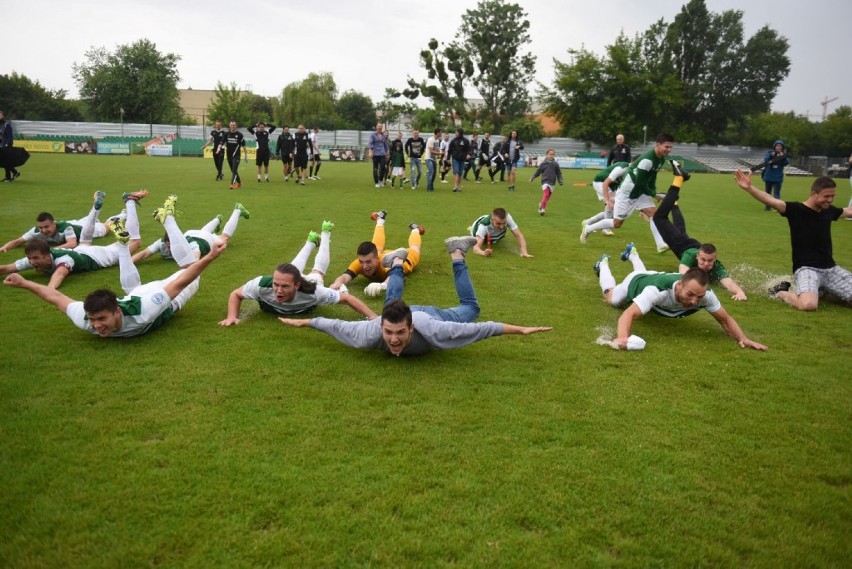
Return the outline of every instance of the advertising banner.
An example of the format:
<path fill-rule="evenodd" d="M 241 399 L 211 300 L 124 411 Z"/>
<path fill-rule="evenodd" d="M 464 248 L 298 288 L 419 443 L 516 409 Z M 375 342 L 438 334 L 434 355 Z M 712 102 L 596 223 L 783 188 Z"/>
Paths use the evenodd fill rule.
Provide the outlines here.
<path fill-rule="evenodd" d="M 148 156 L 173 156 L 173 147 L 168 144 L 148 144 L 146 149 Z M 129 147 L 128 150 L 129 153 Z"/>
<path fill-rule="evenodd" d="M 97 142 L 97 154 L 130 155 L 130 142 Z"/>
<path fill-rule="evenodd" d="M 46 141 L 24 140 L 14 140 L 14 146 L 24 148 L 29 152 L 54 153 L 65 153 L 64 141 Z"/>
<path fill-rule="evenodd" d="M 360 161 L 360 153 L 358 150 L 330 148 L 329 153 L 328 160 L 333 161 Z"/>

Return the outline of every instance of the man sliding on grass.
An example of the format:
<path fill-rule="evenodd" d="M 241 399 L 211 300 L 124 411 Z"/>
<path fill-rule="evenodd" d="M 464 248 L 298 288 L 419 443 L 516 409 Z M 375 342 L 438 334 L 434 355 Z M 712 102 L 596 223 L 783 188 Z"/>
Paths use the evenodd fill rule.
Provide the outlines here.
<path fill-rule="evenodd" d="M 457 348 L 494 336 L 506 334 L 522 334 L 527 335 L 551 330 L 551 327 L 525 327 L 494 322 L 473 323 L 481 312 L 464 258 L 465 252 L 477 242 L 475 236 L 448 238 L 445 243 L 453 261 L 454 282 L 461 305 L 443 310 L 433 306 L 408 306 L 401 299 L 404 285 L 403 264 L 407 251 L 403 249 L 387 253 L 381 261 L 389 271 L 387 294 L 381 318 L 368 321 L 346 321 L 322 318 L 304 319 L 278 318 L 285 324 L 296 327 L 312 327 L 328 334 L 348 346 L 363 349 L 377 349 L 393 355 L 421 355 L 435 350 Z"/>
<path fill-rule="evenodd" d="M 164 280 L 142 284 L 138 272 L 133 264 L 127 245 L 129 234 L 125 232 L 118 244 L 121 285 L 128 296 L 120 298 L 110 290 L 100 289 L 88 294 L 84 302 L 73 300 L 53 288 L 29 281 L 18 274 L 13 274 L 6 277 L 3 284 L 28 290 L 66 314 L 76 326 L 83 330 L 102 337 L 126 337 L 139 336 L 160 327 L 182 308 L 198 290 L 201 272 L 228 246 L 223 242 L 214 244 L 208 254 Z"/>

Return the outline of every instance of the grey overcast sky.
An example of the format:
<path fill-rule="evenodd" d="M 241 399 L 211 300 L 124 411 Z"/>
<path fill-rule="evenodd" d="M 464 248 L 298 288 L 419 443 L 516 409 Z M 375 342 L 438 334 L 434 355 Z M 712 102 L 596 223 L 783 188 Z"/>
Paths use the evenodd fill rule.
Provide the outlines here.
<path fill-rule="evenodd" d="M 423 77 L 417 55 L 432 36 L 441 41 L 453 40 L 465 11 L 476 7 L 476 0 L 440 0 L 416 1 L 360 0 L 317 2 L 278 0 L 209 0 L 205 2 L 170 0 L 84 0 L 80 2 L 43 0 L 7 2 L 3 10 L 3 55 L 0 61 L 0 73 L 19 72 L 51 89 L 65 89 L 73 99 L 78 93 L 72 75 L 72 65 L 85 61 L 85 53 L 91 46 L 113 48 L 147 37 L 162 51 L 179 54 L 180 88 L 214 89 L 218 80 L 267 96 L 279 95 L 285 84 L 303 79 L 311 72 L 332 72 L 340 93 L 352 89 L 380 101 L 386 87 L 404 88 L 406 76 Z M 766 24 L 790 40 L 791 71 L 772 104 L 772 110 L 822 117 L 822 99 L 839 97 L 828 106 L 829 113 L 840 105 L 852 105 L 852 73 L 849 66 L 852 49 L 852 3 L 847 0 L 706 0 L 709 11 L 743 10 L 746 38 Z M 567 60 L 567 49 L 583 47 L 600 54 L 621 30 L 631 37 L 662 17 L 669 23 L 685 2 L 654 0 L 565 1 L 521 0 L 531 24 L 530 50 L 537 58 L 536 80 L 549 85 L 553 80 L 553 59 Z"/>

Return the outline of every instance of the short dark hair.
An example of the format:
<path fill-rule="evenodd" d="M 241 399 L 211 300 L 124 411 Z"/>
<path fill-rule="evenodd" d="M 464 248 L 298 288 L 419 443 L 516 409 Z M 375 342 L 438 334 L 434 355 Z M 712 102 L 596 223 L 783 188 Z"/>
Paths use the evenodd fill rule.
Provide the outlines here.
<path fill-rule="evenodd" d="M 26 256 L 36 253 L 44 255 L 50 253 L 50 247 L 46 240 L 40 239 L 32 239 L 26 244 L 24 251 Z"/>
<path fill-rule="evenodd" d="M 500 219 L 506 219 L 507 215 L 507 211 L 503 208 L 499 207 L 493 210 L 492 215 Z"/>
<path fill-rule="evenodd" d="M 699 250 L 704 253 L 709 255 L 711 254 L 715 254 L 717 251 L 716 247 L 711 243 L 704 243 L 700 246 Z"/>
<path fill-rule="evenodd" d="M 698 282 L 698 284 L 706 287 L 709 283 L 709 274 L 698 267 L 693 267 L 685 272 L 680 280 L 684 283 L 694 280 Z"/>
<path fill-rule="evenodd" d="M 665 133 L 661 133 L 657 135 L 656 139 L 656 143 L 660 144 L 668 142 L 674 143 L 674 138 L 671 134 Z"/>
<path fill-rule="evenodd" d="M 43 212 L 39 213 L 36 219 L 37 222 L 54 221 L 54 217 L 50 213 L 46 212 Z"/>
<path fill-rule="evenodd" d="M 456 130 L 456 134 L 461 135 L 463 136 L 464 132 L 462 128 L 457 128 Z"/>
<path fill-rule="evenodd" d="M 378 255 L 378 250 L 375 244 L 368 241 L 366 241 L 361 243 L 358 247 L 356 252 L 358 256 L 363 256 L 367 255 L 374 254 Z"/>
<path fill-rule="evenodd" d="M 818 193 L 825 189 L 836 188 L 836 184 L 833 179 L 823 176 L 815 179 L 811 187 L 811 193 Z"/>
<path fill-rule="evenodd" d="M 406 303 L 398 299 L 386 303 L 383 308 L 382 313 L 382 320 L 394 324 L 405 322 L 409 328 L 412 324 L 412 313 L 410 308 Z"/>
<path fill-rule="evenodd" d="M 294 283 L 298 285 L 299 290 L 307 294 L 311 294 L 315 292 L 316 288 L 316 283 L 305 279 L 304 278 L 300 270 L 294 265 L 290 263 L 283 263 L 276 267 L 275 271 L 284 274 L 289 274 L 293 279 Z"/>
<path fill-rule="evenodd" d="M 439 127 L 434 129 L 434 134 L 438 134 L 442 132 L 442 129 Z"/>
<path fill-rule="evenodd" d="M 87 314 L 92 314 L 104 311 L 113 312 L 118 309 L 117 295 L 113 291 L 106 289 L 98 289 L 88 294 L 85 299 L 83 304 L 84 310 Z"/>

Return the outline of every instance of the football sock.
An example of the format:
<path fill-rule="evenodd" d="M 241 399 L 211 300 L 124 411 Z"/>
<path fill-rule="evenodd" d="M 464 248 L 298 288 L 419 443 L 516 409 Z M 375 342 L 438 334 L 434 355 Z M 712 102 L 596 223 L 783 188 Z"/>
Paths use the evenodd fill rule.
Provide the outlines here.
<path fill-rule="evenodd" d="M 668 247 L 668 246 L 663 239 L 655 225 L 655 224 L 652 218 L 649 223 L 650 229 L 655 241 L 658 250 L 663 249 Z"/>
<path fill-rule="evenodd" d="M 181 269 L 191 264 L 196 260 L 188 241 L 184 234 L 182 233 L 173 216 L 170 215 L 164 220 L 163 225 L 169 238 L 172 257 Z"/>
<path fill-rule="evenodd" d="M 205 231 L 209 233 L 215 233 L 216 229 L 219 224 L 219 218 L 214 218 L 202 227 L 202 231 Z"/>
<path fill-rule="evenodd" d="M 127 212 L 125 223 L 125 227 L 129 234 L 131 240 L 137 240 L 141 239 L 140 226 L 137 209 L 138 203 L 134 200 L 129 200 L 125 205 Z"/>
<path fill-rule="evenodd" d="M 127 245 L 122 243 L 118 243 L 118 255 L 120 278 L 120 283 L 122 288 L 126 294 L 130 294 L 132 290 L 141 285 L 141 279 L 138 270 L 132 261 Z"/>
<path fill-rule="evenodd" d="M 629 255 L 629 259 L 632 265 L 634 271 L 643 272 L 647 271 L 647 270 L 636 249 L 634 248 Z"/>
<path fill-rule="evenodd" d="M 600 230 L 605 229 L 614 229 L 614 223 L 613 219 L 603 219 L 587 226 L 587 232 L 589 233 Z"/>
<path fill-rule="evenodd" d="M 331 236 L 330 232 L 322 231 L 320 237 L 320 243 L 314 262 L 313 271 L 317 271 L 325 275 L 326 272 L 330 263 L 330 240 Z"/>
<path fill-rule="evenodd" d="M 306 241 L 302 248 L 297 255 L 292 261 L 292 264 L 297 267 L 299 271 L 303 273 L 308 260 L 311 254 L 316 247 L 314 243 L 310 241 Z"/>
<path fill-rule="evenodd" d="M 81 231 L 80 243 L 89 244 L 93 240 L 95 228 L 95 224 L 97 221 L 99 210 L 92 208 L 84 221 L 84 224 Z"/>
<path fill-rule="evenodd" d="M 600 263 L 599 268 L 600 269 L 599 282 L 600 286 L 603 293 L 614 288 L 616 285 L 616 281 L 612 275 L 608 261 Z"/>
<path fill-rule="evenodd" d="M 223 229 L 222 234 L 229 237 L 233 236 L 236 231 L 237 227 L 240 217 L 240 209 L 234 209 L 231 214 Z"/>

